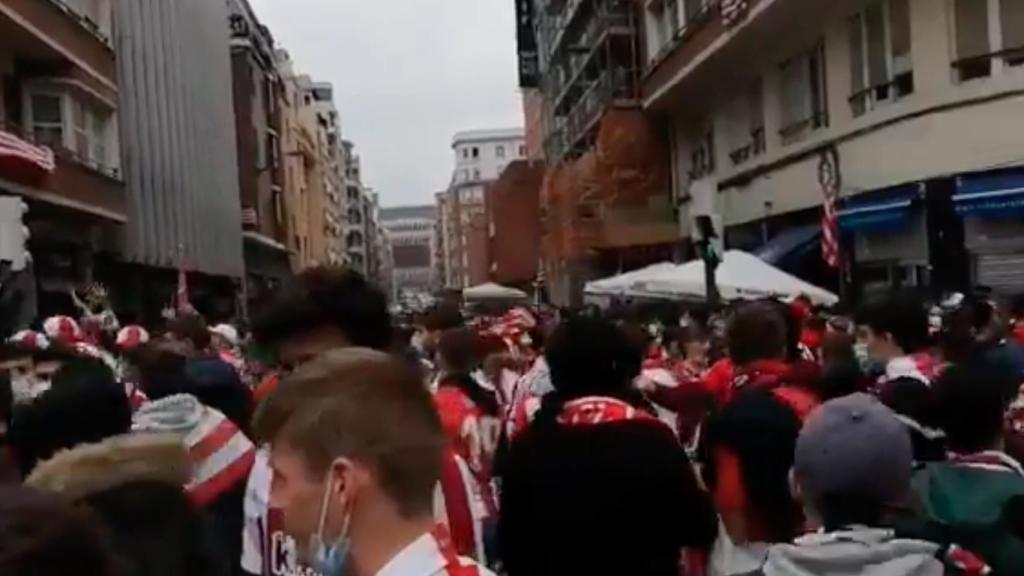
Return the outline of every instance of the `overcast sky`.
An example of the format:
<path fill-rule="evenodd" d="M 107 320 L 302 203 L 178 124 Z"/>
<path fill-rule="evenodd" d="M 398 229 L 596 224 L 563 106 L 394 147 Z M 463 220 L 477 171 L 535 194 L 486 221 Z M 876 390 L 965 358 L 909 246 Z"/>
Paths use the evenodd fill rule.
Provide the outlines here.
<path fill-rule="evenodd" d="M 333 83 L 345 138 L 354 141 L 363 163 L 364 182 L 380 192 L 383 206 L 433 202 L 433 193 L 447 187 L 454 162 L 450 147 L 452 134 L 465 129 L 517 127 L 523 124 L 517 77 L 514 4 L 511 0 L 250 0 L 260 20 L 270 28 L 278 45 L 290 51 L 298 71 Z"/>

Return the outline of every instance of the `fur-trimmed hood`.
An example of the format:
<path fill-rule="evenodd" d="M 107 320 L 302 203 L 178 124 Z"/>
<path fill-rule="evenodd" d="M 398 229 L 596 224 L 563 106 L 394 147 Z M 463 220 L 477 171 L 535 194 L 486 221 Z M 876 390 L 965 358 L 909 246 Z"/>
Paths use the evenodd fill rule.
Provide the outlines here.
<path fill-rule="evenodd" d="M 26 481 L 26 485 L 39 489 L 62 494 L 71 499 L 77 499 L 109 490 L 128 483 L 143 481 L 161 482 L 183 487 L 189 482 L 191 464 L 181 435 L 173 434 L 129 434 L 110 438 L 99 443 L 84 445 L 57 453 L 53 458 L 38 465 Z"/>

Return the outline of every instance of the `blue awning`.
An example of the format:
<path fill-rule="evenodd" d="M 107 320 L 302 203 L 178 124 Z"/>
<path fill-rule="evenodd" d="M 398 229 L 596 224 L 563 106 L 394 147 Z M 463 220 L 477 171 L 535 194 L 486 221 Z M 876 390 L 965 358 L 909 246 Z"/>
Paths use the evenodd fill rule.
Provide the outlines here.
<path fill-rule="evenodd" d="M 957 192 L 952 198 L 959 214 L 993 216 L 1005 215 L 1014 216 L 1024 212 L 1024 170 L 1013 170 L 961 176 L 956 179 Z"/>
<path fill-rule="evenodd" d="M 778 266 L 785 260 L 793 256 L 802 255 L 819 241 L 821 233 L 821 223 L 817 223 L 809 225 L 799 226 L 787 229 L 769 240 L 766 244 L 757 249 L 754 253 L 759 259 L 773 265 Z"/>
<path fill-rule="evenodd" d="M 919 185 L 915 183 L 874 192 L 870 192 L 847 198 L 838 213 L 840 228 L 845 231 L 856 231 L 904 226 L 910 218 L 913 204 L 919 198 Z"/>

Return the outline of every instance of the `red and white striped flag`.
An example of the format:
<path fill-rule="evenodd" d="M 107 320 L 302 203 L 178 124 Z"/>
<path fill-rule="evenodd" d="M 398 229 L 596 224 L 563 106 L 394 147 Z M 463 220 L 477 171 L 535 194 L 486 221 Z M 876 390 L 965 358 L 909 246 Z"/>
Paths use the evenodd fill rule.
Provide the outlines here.
<path fill-rule="evenodd" d="M 838 165 L 837 158 L 832 155 L 824 154 L 819 167 L 819 182 L 824 197 L 822 219 L 822 258 L 829 267 L 838 269 L 841 265 L 842 259 L 837 208 L 838 188 Z"/>
<path fill-rule="evenodd" d="M 10 133 L 0 130 L 0 158 L 22 160 L 30 163 L 40 170 L 51 174 L 55 169 L 54 153 L 50 148 L 43 146 L 36 146 Z"/>

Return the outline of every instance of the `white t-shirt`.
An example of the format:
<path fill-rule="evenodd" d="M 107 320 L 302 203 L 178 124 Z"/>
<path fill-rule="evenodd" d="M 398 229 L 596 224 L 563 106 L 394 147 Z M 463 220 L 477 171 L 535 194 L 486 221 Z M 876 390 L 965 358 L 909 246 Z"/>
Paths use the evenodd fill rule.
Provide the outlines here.
<path fill-rule="evenodd" d="M 281 511 L 270 509 L 270 498 L 272 478 L 272 471 L 269 464 L 269 450 L 264 447 L 258 451 L 248 480 L 243 508 L 244 514 L 243 543 L 241 565 L 246 572 L 263 576 L 317 576 L 316 572 L 300 564 L 297 544 L 293 538 L 284 532 Z"/>
<path fill-rule="evenodd" d="M 376 576 L 467 576 L 475 574 L 481 576 L 495 576 L 493 573 L 467 558 L 457 556 L 451 551 L 450 546 L 445 546 L 430 534 L 424 534 L 392 558 L 382 569 L 377 572 Z"/>

